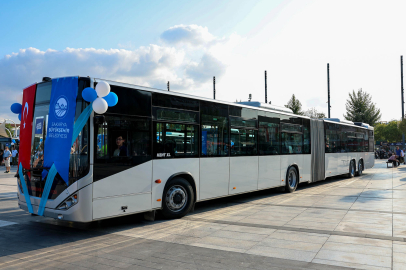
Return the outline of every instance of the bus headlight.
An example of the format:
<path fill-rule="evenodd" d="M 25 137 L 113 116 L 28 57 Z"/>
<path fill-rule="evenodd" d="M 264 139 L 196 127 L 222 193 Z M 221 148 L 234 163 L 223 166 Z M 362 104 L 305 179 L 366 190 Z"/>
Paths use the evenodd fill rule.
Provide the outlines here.
<path fill-rule="evenodd" d="M 78 203 L 78 195 L 76 194 L 74 194 L 71 196 L 63 202 L 57 207 L 57 210 L 66 210 Z"/>

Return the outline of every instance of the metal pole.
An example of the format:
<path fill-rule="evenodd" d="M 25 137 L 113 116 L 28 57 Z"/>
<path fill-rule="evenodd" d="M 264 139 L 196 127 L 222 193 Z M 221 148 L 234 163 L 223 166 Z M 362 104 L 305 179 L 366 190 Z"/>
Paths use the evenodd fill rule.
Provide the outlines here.
<path fill-rule="evenodd" d="M 402 113 L 402 122 L 404 119 L 404 96 L 403 79 L 403 56 L 402 54 L 400 59 L 401 61 L 401 91 Z M 402 149 L 405 149 L 405 135 L 403 131 L 402 134 Z"/>
<path fill-rule="evenodd" d="M 267 103 L 267 72 L 265 69 L 265 103 Z"/>
<path fill-rule="evenodd" d="M 330 103 L 330 84 L 329 69 L 329 63 L 327 63 L 327 71 L 328 87 L 328 118 L 330 118 L 330 106 L 331 108 Z"/>
<path fill-rule="evenodd" d="M 168 80 L 167 85 L 167 90 L 170 91 L 170 82 Z"/>
<path fill-rule="evenodd" d="M 216 99 L 216 95 L 215 84 L 215 76 L 213 76 L 213 99 Z"/>

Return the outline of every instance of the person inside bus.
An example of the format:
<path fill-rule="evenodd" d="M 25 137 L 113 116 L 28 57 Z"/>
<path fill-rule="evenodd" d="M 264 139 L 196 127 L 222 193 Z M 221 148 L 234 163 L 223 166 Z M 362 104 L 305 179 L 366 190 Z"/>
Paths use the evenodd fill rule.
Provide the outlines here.
<path fill-rule="evenodd" d="M 113 157 L 120 157 L 127 156 L 127 148 L 125 143 L 125 139 L 123 139 L 123 136 L 119 136 L 116 138 L 116 142 L 117 148 L 114 150 Z"/>

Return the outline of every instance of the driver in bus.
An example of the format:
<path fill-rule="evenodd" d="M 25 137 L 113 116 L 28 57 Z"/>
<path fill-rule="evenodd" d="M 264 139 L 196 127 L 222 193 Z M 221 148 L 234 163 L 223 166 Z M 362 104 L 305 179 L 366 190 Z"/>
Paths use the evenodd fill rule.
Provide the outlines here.
<path fill-rule="evenodd" d="M 127 148 L 125 144 L 125 140 L 122 136 L 118 136 L 116 139 L 116 143 L 117 147 L 114 152 L 113 155 L 113 157 L 120 157 L 127 156 Z"/>

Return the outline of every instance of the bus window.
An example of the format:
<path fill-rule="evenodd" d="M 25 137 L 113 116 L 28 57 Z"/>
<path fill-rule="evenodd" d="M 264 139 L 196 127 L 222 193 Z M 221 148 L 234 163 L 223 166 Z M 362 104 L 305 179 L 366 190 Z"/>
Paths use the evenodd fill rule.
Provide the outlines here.
<path fill-rule="evenodd" d="M 368 131 L 369 135 L 368 138 L 369 142 L 368 144 L 369 152 L 374 152 L 374 138 L 373 131 Z"/>
<path fill-rule="evenodd" d="M 311 152 L 311 147 L 310 124 L 310 119 L 303 119 L 303 154 L 310 154 Z"/>
<path fill-rule="evenodd" d="M 302 154 L 303 152 L 303 126 L 301 125 L 283 124 L 281 124 L 281 131 L 282 129 L 281 138 L 281 142 L 282 154 Z"/>
<path fill-rule="evenodd" d="M 247 119 L 239 117 L 230 116 L 231 132 L 230 140 L 231 146 L 231 152 L 230 152 L 232 156 L 248 156 L 257 154 L 257 119 Z"/>
<path fill-rule="evenodd" d="M 101 179 L 151 160 L 151 120 L 148 118 L 144 118 L 106 115 L 104 124 L 95 126 L 95 160 L 94 181 Z"/>
<path fill-rule="evenodd" d="M 279 128 L 280 130 L 279 118 L 268 118 L 260 116 L 259 118 L 258 141 L 258 151 L 260 155 L 275 155 L 280 154 L 280 143 Z"/>
<path fill-rule="evenodd" d="M 363 130 L 364 137 L 363 148 L 363 152 L 368 152 L 368 140 L 369 142 L 368 135 L 368 130 Z"/>
<path fill-rule="evenodd" d="M 163 158 L 186 157 L 198 157 L 198 143 L 197 139 L 198 135 L 198 129 L 196 125 L 181 124 L 171 123 L 164 123 L 156 122 L 154 128 L 155 128 L 154 132 L 155 136 L 154 143 L 154 158 Z"/>
<path fill-rule="evenodd" d="M 224 105 L 206 102 L 201 102 L 201 157 L 214 157 L 229 156 L 229 133 L 228 110 L 228 106 L 224 106 Z"/>

